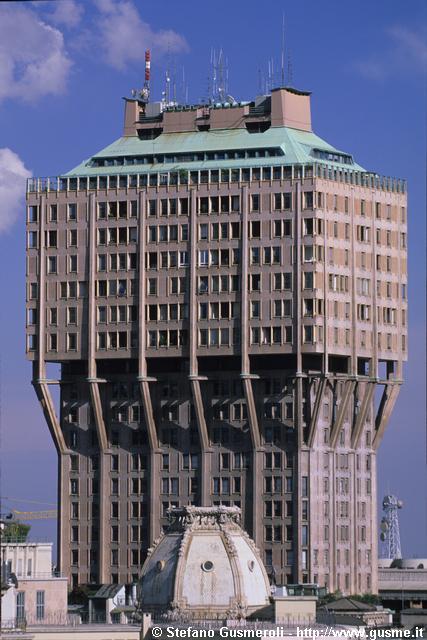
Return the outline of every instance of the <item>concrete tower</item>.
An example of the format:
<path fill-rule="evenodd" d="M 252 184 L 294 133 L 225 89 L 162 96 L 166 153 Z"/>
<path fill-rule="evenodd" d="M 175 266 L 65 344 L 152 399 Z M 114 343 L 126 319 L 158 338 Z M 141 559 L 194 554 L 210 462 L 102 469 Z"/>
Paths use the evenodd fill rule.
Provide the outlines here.
<path fill-rule="evenodd" d="M 406 242 L 406 183 L 365 171 L 348 153 L 337 150 L 312 132 L 309 93 L 282 87 L 249 103 L 167 108 L 137 99 L 126 100 L 124 135 L 115 142 L 60 178 L 33 179 L 28 182 L 27 319 L 27 353 L 33 364 L 33 382 L 59 455 L 59 535 L 60 567 L 75 583 L 135 582 L 147 548 L 159 535 L 169 508 L 176 506 L 239 506 L 243 525 L 260 549 L 268 571 L 275 573 L 277 582 L 314 582 L 349 593 L 377 590 L 376 453 L 402 382 L 402 362 L 407 355 Z M 60 384 L 60 409 L 56 413 L 49 385 Z M 48 379 L 48 364 L 61 364 L 60 380 Z"/>

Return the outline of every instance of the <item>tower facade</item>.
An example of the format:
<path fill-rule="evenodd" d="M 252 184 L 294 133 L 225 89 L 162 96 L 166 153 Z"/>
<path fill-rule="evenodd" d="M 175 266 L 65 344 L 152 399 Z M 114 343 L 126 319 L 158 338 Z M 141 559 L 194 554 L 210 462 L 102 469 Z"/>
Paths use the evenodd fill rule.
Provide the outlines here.
<path fill-rule="evenodd" d="M 248 103 L 163 108 L 158 104 L 126 99 L 124 134 L 119 140 L 60 178 L 29 180 L 27 198 L 27 355 L 33 363 L 33 384 L 59 455 L 59 548 L 61 569 L 73 583 L 135 582 L 148 546 L 158 537 L 170 506 L 240 506 L 243 525 L 259 547 L 266 566 L 278 583 L 313 582 L 348 593 L 377 591 L 376 453 L 402 381 L 402 363 L 407 355 L 406 242 L 406 187 L 404 181 L 380 177 L 361 168 L 350 154 L 335 149 L 312 132 L 309 94 L 285 87 Z M 49 378 L 49 364 L 60 363 L 60 379 Z M 50 389 L 59 383 L 60 398 L 58 411 Z"/>

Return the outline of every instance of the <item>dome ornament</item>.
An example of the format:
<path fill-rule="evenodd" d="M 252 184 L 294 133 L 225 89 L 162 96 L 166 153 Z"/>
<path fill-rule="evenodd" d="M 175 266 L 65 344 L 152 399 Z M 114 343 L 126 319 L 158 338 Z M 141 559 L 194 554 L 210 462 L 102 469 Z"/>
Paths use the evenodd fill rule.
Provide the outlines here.
<path fill-rule="evenodd" d="M 238 507 L 198 507 L 188 505 L 169 510 L 169 525 L 142 567 L 138 610 L 142 613 L 150 613 L 169 620 L 198 620 L 231 618 L 236 620 L 254 615 L 269 605 L 270 585 L 264 565 L 254 543 L 240 525 L 241 513 Z"/>

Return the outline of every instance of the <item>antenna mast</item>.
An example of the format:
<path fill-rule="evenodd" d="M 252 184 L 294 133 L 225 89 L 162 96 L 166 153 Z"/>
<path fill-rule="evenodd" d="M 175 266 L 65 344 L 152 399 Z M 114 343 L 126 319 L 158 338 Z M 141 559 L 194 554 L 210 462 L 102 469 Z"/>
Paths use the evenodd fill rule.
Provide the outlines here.
<path fill-rule="evenodd" d="M 284 70 L 285 62 L 285 17 L 283 12 L 282 17 L 282 36 L 281 57 L 281 86 L 284 87 L 285 85 L 285 68 Z"/>
<path fill-rule="evenodd" d="M 288 85 L 291 86 L 292 86 L 293 80 L 293 69 L 292 64 L 291 53 L 289 49 L 288 54 L 287 74 L 288 76 Z"/>
<path fill-rule="evenodd" d="M 226 91 L 225 82 L 226 82 L 224 66 L 224 57 L 222 47 L 219 52 L 218 61 L 218 88 L 217 88 L 219 100 L 221 102 L 225 101 Z"/>
<path fill-rule="evenodd" d="M 150 94 L 150 83 L 151 61 L 151 53 L 148 48 L 145 52 L 145 75 L 144 86 L 141 92 L 141 97 L 144 103 L 148 103 Z"/>
<path fill-rule="evenodd" d="M 397 511 L 403 507 L 403 502 L 393 495 L 390 494 L 385 496 L 382 503 L 384 515 L 380 524 L 381 557 L 389 559 L 401 559 L 402 557 L 399 526 L 398 515 Z"/>

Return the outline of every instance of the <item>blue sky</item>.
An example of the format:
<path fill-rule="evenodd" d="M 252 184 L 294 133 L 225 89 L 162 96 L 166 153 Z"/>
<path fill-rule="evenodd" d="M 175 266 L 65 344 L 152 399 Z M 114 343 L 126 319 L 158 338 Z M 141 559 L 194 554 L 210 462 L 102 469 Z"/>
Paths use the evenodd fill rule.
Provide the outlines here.
<path fill-rule="evenodd" d="M 2 495 L 26 500 L 18 503 L 4 502 L 3 508 L 43 509 L 30 501 L 56 502 L 56 455 L 30 383 L 31 371 L 24 354 L 25 211 L 24 206 L 25 177 L 64 173 L 121 135 L 123 120 L 123 97 L 143 83 L 145 47 L 152 48 L 152 95 L 160 99 L 166 66 L 175 67 L 178 98 L 181 94 L 183 67 L 190 101 L 198 101 L 207 94 L 211 48 L 222 48 L 228 60 L 230 93 L 237 99 L 252 99 L 259 90 L 259 68 L 266 75 L 268 59 L 273 57 L 278 70 L 280 58 L 282 13 L 285 17 L 285 46 L 290 55 L 294 86 L 312 91 L 312 115 L 315 132 L 337 147 L 351 153 L 360 164 L 381 174 L 408 178 L 409 197 L 409 236 L 410 360 L 406 368 L 406 379 L 379 454 L 379 498 L 388 490 L 396 493 L 406 503 L 400 515 L 403 551 L 407 555 L 427 555 L 425 399 L 425 86 L 427 62 L 427 34 L 426 3 L 422 0 L 360 0 L 355 4 L 336 0 L 320 3 L 314 0 L 288 1 L 218 0 L 210 5 L 198 2 L 103 0 L 62 0 L 58 2 L 0 2 L 0 246 L 3 308 L 1 319 L 1 415 Z M 34 522 L 33 535 L 52 538 L 56 532 L 52 523 Z"/>

